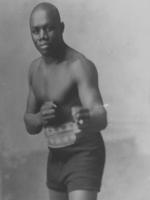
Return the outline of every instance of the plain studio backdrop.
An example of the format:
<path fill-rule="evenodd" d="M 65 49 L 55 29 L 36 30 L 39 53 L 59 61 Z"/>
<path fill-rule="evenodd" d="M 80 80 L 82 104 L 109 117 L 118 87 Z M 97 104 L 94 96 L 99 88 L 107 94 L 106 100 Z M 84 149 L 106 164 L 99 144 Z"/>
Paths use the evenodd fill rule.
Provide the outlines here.
<path fill-rule="evenodd" d="M 99 85 L 105 103 L 108 104 L 107 108 L 109 125 L 107 129 L 102 132 L 105 141 L 107 156 L 102 188 L 99 199 L 108 200 L 147 200 L 150 196 L 150 107 L 150 6 L 149 0 L 83 0 L 53 0 L 52 2 L 58 7 L 65 25 L 64 39 L 69 45 L 83 53 L 96 64 L 99 74 Z M 0 200 L 46 200 L 48 195 L 45 183 L 47 152 L 46 141 L 43 135 L 33 136 L 29 136 L 25 130 L 23 119 L 28 91 L 27 74 L 29 66 L 32 60 L 39 56 L 31 40 L 28 21 L 31 10 L 40 1 L 36 0 L 1 0 L 0 3 Z"/>

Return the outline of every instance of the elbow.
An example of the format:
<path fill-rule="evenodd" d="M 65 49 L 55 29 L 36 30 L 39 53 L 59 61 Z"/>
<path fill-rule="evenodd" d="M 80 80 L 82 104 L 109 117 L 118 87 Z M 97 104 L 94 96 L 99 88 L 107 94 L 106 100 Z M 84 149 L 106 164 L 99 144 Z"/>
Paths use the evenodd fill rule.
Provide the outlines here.
<path fill-rule="evenodd" d="M 40 133 L 41 132 L 41 128 L 36 128 L 32 127 L 28 121 L 28 119 L 25 113 L 24 118 L 24 120 L 25 128 L 28 134 L 31 135 L 36 135 Z"/>
<path fill-rule="evenodd" d="M 35 130 L 34 128 L 34 130 L 26 125 L 25 126 L 26 130 L 29 135 L 35 135 L 39 134 L 41 130 Z"/>
<path fill-rule="evenodd" d="M 103 130 L 108 126 L 107 113 L 108 112 L 104 111 L 101 123 L 101 130 Z"/>
<path fill-rule="evenodd" d="M 102 126 L 102 130 L 103 130 L 107 127 L 108 123 L 107 119 L 106 117 L 103 121 Z"/>

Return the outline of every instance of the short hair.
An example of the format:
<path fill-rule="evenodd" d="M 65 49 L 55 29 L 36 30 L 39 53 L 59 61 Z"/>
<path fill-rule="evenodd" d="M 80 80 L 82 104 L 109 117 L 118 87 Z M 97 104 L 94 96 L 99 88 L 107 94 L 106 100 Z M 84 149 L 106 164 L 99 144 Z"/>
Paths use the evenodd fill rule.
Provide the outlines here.
<path fill-rule="evenodd" d="M 38 4 L 33 8 L 33 9 L 30 16 L 30 21 L 32 16 L 37 10 L 39 10 L 43 9 L 44 10 L 51 11 L 52 15 L 53 13 L 54 19 L 58 22 L 62 21 L 61 20 L 60 14 L 59 11 L 56 6 L 50 3 L 46 2 L 42 2 Z"/>

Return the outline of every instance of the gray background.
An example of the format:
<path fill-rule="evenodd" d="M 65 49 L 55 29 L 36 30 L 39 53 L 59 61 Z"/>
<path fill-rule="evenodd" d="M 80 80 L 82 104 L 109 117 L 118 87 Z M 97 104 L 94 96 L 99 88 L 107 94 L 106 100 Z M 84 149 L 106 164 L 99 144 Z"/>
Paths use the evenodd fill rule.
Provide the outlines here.
<path fill-rule="evenodd" d="M 149 133 L 150 129 L 150 61 L 149 57 L 150 47 L 150 14 L 149 12 L 150 4 L 149 0 L 86 0 L 53 0 L 52 2 L 59 8 L 62 18 L 66 25 L 64 36 L 66 42 L 70 45 L 83 53 L 95 63 L 98 69 L 99 75 L 99 85 L 104 101 L 109 105 L 107 109 L 108 113 L 109 127 L 102 133 L 106 144 L 107 157 L 102 189 L 98 199 L 115 200 L 147 200 L 150 196 L 150 137 Z M 48 193 L 45 184 L 45 177 L 47 154 L 47 150 L 45 138 L 42 134 L 37 136 L 30 136 L 26 133 L 23 122 L 23 118 L 28 90 L 27 76 L 28 68 L 32 60 L 39 55 L 33 45 L 31 40 L 28 22 L 29 16 L 33 6 L 39 2 L 38 0 L 0 0 L 0 108 L 0 200 L 44 200 L 48 199 Z"/>

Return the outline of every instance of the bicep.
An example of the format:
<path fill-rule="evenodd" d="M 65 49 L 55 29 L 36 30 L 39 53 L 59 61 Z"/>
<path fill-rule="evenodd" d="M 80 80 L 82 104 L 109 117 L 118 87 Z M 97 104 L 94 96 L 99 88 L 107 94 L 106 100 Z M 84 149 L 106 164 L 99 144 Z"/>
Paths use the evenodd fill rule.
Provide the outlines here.
<path fill-rule="evenodd" d="M 101 94 L 99 89 L 98 80 L 98 74 L 96 69 L 95 66 L 87 66 L 87 69 L 81 73 L 82 77 L 81 75 L 80 80 L 78 84 L 78 88 L 80 100 L 83 106 L 88 108 L 92 108 L 94 106 L 98 106 L 103 104 L 103 102 Z"/>
<path fill-rule="evenodd" d="M 38 110 L 38 102 L 36 97 L 35 96 L 33 89 L 32 82 L 32 78 L 33 80 L 32 76 L 35 70 L 36 65 L 33 63 L 32 63 L 29 69 L 28 76 L 29 91 L 28 94 L 26 108 L 26 113 L 36 113 Z"/>

